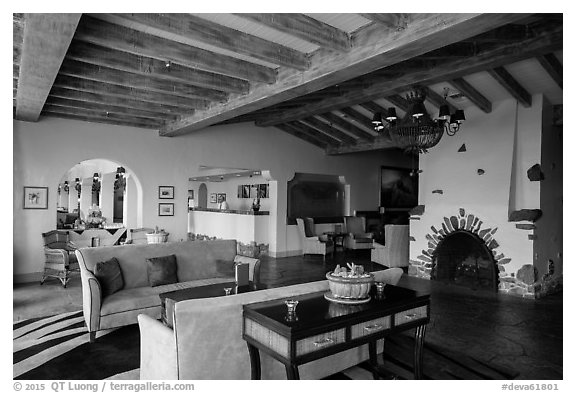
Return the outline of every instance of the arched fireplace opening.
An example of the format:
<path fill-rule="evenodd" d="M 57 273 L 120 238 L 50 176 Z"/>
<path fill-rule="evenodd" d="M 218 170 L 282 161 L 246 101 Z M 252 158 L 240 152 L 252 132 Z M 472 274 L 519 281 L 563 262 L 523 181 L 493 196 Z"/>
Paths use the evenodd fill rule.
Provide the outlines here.
<path fill-rule="evenodd" d="M 492 253 L 481 238 L 475 234 L 467 231 L 460 230 L 451 233 L 440 242 L 432 255 L 432 264 L 431 279 L 465 287 L 477 290 L 483 290 L 498 291 L 498 269 Z"/>

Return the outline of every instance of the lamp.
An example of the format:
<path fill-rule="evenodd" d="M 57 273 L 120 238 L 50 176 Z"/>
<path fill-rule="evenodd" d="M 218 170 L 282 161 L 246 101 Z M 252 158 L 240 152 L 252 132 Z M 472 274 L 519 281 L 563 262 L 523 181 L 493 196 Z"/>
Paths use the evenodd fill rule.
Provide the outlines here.
<path fill-rule="evenodd" d="M 69 192 L 69 185 L 68 181 L 66 181 L 64 182 L 64 186 L 63 188 L 65 192 Z"/>
<path fill-rule="evenodd" d="M 116 174 L 114 184 L 114 190 L 119 190 L 117 189 L 122 188 L 123 193 L 125 190 L 126 183 L 125 174 L 125 168 L 121 167 L 117 167 Z"/>
<path fill-rule="evenodd" d="M 389 131 L 392 141 L 400 148 L 409 153 L 427 153 L 427 150 L 437 145 L 442 137 L 444 131 L 451 136 L 455 134 L 459 129 L 462 122 L 465 118 L 463 110 L 457 110 L 454 114 L 450 115 L 449 107 L 447 104 L 441 105 L 438 119 L 433 120 L 427 112 L 424 103 L 426 96 L 426 90 L 421 87 L 417 86 L 405 97 L 409 104 L 409 108 L 405 116 L 400 120 L 397 119 L 396 111 L 394 107 L 388 108 L 385 119 L 381 113 L 375 114 L 372 122 L 376 131 L 381 133 L 385 128 Z M 446 88 L 444 98 L 446 99 L 447 93 Z"/>
<path fill-rule="evenodd" d="M 80 202 L 81 190 L 81 185 L 79 177 L 75 178 L 75 190 L 77 191 L 78 197 L 78 223 L 80 226 L 81 222 L 81 215 L 80 208 L 81 200 Z"/>
<path fill-rule="evenodd" d="M 93 175 L 92 191 L 93 193 L 98 192 L 100 191 L 101 185 L 100 181 L 100 177 L 99 173 L 95 172 Z"/>

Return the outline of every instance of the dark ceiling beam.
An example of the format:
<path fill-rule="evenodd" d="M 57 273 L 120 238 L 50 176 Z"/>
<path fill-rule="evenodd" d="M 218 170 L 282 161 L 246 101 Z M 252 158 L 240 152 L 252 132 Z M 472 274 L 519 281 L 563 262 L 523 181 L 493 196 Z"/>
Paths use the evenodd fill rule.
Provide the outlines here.
<path fill-rule="evenodd" d="M 57 97 L 95 103 L 107 103 L 113 105 L 136 109 L 141 109 L 150 111 L 176 115 L 189 114 L 195 110 L 191 108 L 185 108 L 168 105 L 164 103 L 152 102 L 133 99 L 124 95 L 112 94 L 108 90 L 100 91 L 97 89 L 90 89 L 89 85 L 85 90 L 78 89 L 68 84 L 64 83 L 60 84 L 57 80 L 48 97 Z"/>
<path fill-rule="evenodd" d="M 340 117 L 330 112 L 318 115 L 320 117 L 332 124 L 360 139 L 369 140 L 373 140 L 374 136 L 365 131 Z"/>
<path fill-rule="evenodd" d="M 408 112 L 410 108 L 410 105 L 408 101 L 404 98 L 397 94 L 393 95 L 390 95 L 383 98 L 393 105 L 399 108 L 404 112 Z M 385 112 L 382 113 L 385 114 Z"/>
<path fill-rule="evenodd" d="M 326 148 L 326 155 L 337 155 L 353 153 L 386 149 L 395 148 L 396 147 L 388 135 L 380 135 L 373 141 L 359 141 L 355 144 L 344 145 L 332 147 L 330 146 Z"/>
<path fill-rule="evenodd" d="M 292 13 L 288 14 L 272 13 L 241 13 L 243 14 L 235 14 L 243 18 L 247 18 L 277 30 L 318 45 L 327 49 L 346 52 L 351 49 L 350 37 L 345 32 L 325 23 L 302 14 L 298 14 Z"/>
<path fill-rule="evenodd" d="M 354 109 L 350 107 L 345 107 L 338 110 L 343 113 L 349 120 L 354 121 L 363 126 L 373 131 L 374 126 L 371 121 L 372 119 L 365 116 L 361 113 Z"/>
<path fill-rule="evenodd" d="M 406 26 L 408 22 L 409 18 L 409 14 L 395 13 L 360 13 L 361 16 L 372 21 L 380 24 L 390 29 L 395 30 L 403 30 Z"/>
<path fill-rule="evenodd" d="M 148 122 L 131 121 L 112 119 L 105 117 L 97 115 L 90 116 L 82 115 L 77 115 L 63 112 L 58 110 L 58 107 L 54 107 L 49 110 L 44 109 L 41 116 L 54 117 L 75 120 L 86 122 L 109 124 L 120 126 L 126 126 L 139 128 L 152 129 L 156 129 L 159 127 L 155 124 L 152 124 Z"/>
<path fill-rule="evenodd" d="M 322 149 L 326 149 L 327 145 L 308 135 L 303 133 L 296 130 L 292 127 L 286 124 L 279 124 L 275 126 L 275 127 L 284 132 L 301 139 L 318 147 Z"/>
<path fill-rule="evenodd" d="M 155 92 L 148 90 L 129 87 L 86 79 L 63 75 L 59 75 L 53 86 L 83 91 L 101 94 L 118 96 L 124 99 L 133 100 L 144 101 L 176 107 L 192 109 L 201 109 L 206 107 L 206 101 Z"/>
<path fill-rule="evenodd" d="M 448 105 L 450 112 L 450 113 L 454 113 L 458 108 L 456 107 L 442 96 L 434 91 L 428 87 L 425 86 L 423 87 L 426 93 L 426 100 L 428 101 L 437 108 L 439 109 L 442 105 Z M 436 116 L 432 116 L 433 118 Z"/>
<path fill-rule="evenodd" d="M 191 68 L 175 63 L 163 61 L 153 58 L 120 51 L 81 41 L 73 41 L 67 53 L 67 58 L 122 71 L 129 72 L 172 81 L 182 82 L 187 84 L 229 93 L 243 94 L 249 92 L 249 82 L 244 80 Z"/>
<path fill-rule="evenodd" d="M 163 121 L 140 117 L 134 116 L 128 116 L 124 114 L 106 113 L 106 111 L 96 112 L 96 111 L 79 108 L 65 107 L 46 104 L 43 110 L 47 112 L 73 115 L 78 116 L 83 116 L 87 118 L 102 119 L 108 119 L 112 121 L 123 122 L 127 124 L 132 124 L 147 125 L 158 128 L 163 124 Z"/>
<path fill-rule="evenodd" d="M 225 102 L 229 94 L 217 90 L 207 89 L 195 86 L 177 82 L 158 79 L 151 77 L 118 70 L 102 66 L 95 65 L 74 60 L 67 59 L 63 63 L 60 69 L 60 75 L 65 75 L 128 87 L 138 88 L 195 100 L 198 105 L 208 106 L 209 101 Z"/>
<path fill-rule="evenodd" d="M 174 120 L 177 116 L 173 114 L 168 114 L 160 112 L 155 112 L 144 110 L 112 105 L 108 103 L 97 103 L 71 99 L 53 96 L 49 96 L 46 103 L 52 105 L 65 107 L 80 108 L 89 110 L 93 110 L 99 113 L 106 112 L 123 115 L 140 117 L 161 120 Z"/>
<path fill-rule="evenodd" d="M 504 67 L 497 67 L 492 69 L 488 70 L 488 73 L 501 85 L 516 99 L 525 107 L 530 107 L 532 103 L 532 98 L 530 94 Z"/>
<path fill-rule="evenodd" d="M 329 145 L 335 146 L 341 144 L 338 140 L 328 135 L 305 123 L 301 122 L 290 122 L 285 124 L 294 128 L 294 129 L 311 136 L 323 143 Z"/>
<path fill-rule="evenodd" d="M 15 115 L 16 119 L 36 122 L 39 117 L 49 92 L 60 68 L 81 16 L 81 14 L 32 13 L 25 16 L 25 26 L 23 38 L 19 83 L 16 99 L 17 103 Z"/>
<path fill-rule="evenodd" d="M 250 93 L 243 96 L 232 96 L 225 105 L 213 105 L 209 108 L 194 115 L 182 118 L 175 122 L 169 122 L 160 131 L 161 136 L 176 136 L 186 134 L 243 114 L 251 112 L 349 80 L 387 66 L 401 62 L 440 47 L 445 46 L 467 37 L 472 36 L 518 19 L 523 16 L 518 14 L 431 14 L 421 15 L 411 22 L 405 30 L 383 36 L 381 27 L 377 32 L 362 30 L 354 38 L 355 44 L 346 55 L 322 50 L 316 51 L 311 59 L 312 63 L 310 69 L 300 72 L 282 68 L 279 73 L 278 81 L 275 85 L 253 84 Z"/>
<path fill-rule="evenodd" d="M 490 113 L 492 110 L 492 104 L 490 100 L 489 100 L 471 85 L 462 78 L 455 78 L 449 82 L 475 105 L 485 113 Z"/>
<path fill-rule="evenodd" d="M 340 143 L 355 143 L 356 139 L 333 126 L 313 117 L 310 117 L 299 120 L 309 126 L 313 127 L 331 137 L 335 139 Z"/>
<path fill-rule="evenodd" d="M 177 36 L 182 36 L 200 42 L 241 54 L 271 63 L 299 70 L 306 70 L 310 65 L 310 61 L 305 54 L 290 48 L 235 29 L 230 28 L 189 14 L 165 14 L 132 13 L 128 14 L 113 14 L 121 18 L 165 32 L 171 33 Z M 154 35 L 154 30 L 149 32 Z M 171 38 L 167 36 L 163 38 Z"/>
<path fill-rule="evenodd" d="M 488 69 L 513 63 L 555 51 L 563 49 L 563 29 L 561 25 L 554 25 L 520 42 L 508 43 L 466 59 L 455 59 L 438 63 L 437 65 L 424 68 L 411 68 L 409 64 L 398 64 L 397 69 L 402 69 L 406 71 L 397 73 L 393 76 L 385 75 L 379 78 L 374 78 L 374 83 L 367 88 L 355 90 L 338 97 L 333 97 L 309 104 L 304 107 L 285 111 L 274 116 L 262 118 L 255 123 L 260 126 L 269 126 L 279 122 L 291 121 L 361 103 L 404 91 L 407 87 L 415 84 L 429 85 L 461 77 Z"/>
<path fill-rule="evenodd" d="M 544 55 L 537 58 L 539 62 L 549 75 L 555 82 L 560 88 L 563 88 L 563 66 L 553 53 L 548 54 Z"/>
<path fill-rule="evenodd" d="M 377 103 L 370 101 L 366 102 L 360 103 L 358 105 L 370 112 L 371 112 L 373 116 L 375 114 L 377 113 L 381 113 L 384 117 L 387 112 L 387 108 L 382 107 L 382 106 Z"/>
<path fill-rule="evenodd" d="M 75 39 L 134 54 L 156 58 L 165 61 L 172 61 L 193 68 L 247 80 L 273 84 L 276 80 L 276 71 L 270 68 L 228 56 L 222 55 L 178 42 L 158 37 L 91 17 L 85 15 L 76 32 Z"/>

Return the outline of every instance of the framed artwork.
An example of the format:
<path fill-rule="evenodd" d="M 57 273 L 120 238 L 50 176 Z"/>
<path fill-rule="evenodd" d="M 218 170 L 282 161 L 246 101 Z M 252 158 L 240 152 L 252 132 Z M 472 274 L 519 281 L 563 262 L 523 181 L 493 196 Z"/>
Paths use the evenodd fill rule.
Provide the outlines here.
<path fill-rule="evenodd" d="M 158 215 L 161 216 L 174 216 L 174 203 L 159 203 L 158 208 Z"/>
<path fill-rule="evenodd" d="M 211 193 L 210 196 L 210 203 L 217 203 L 217 194 L 215 193 Z"/>
<path fill-rule="evenodd" d="M 194 199 L 194 190 L 188 190 L 188 199 Z"/>
<path fill-rule="evenodd" d="M 242 187 L 243 189 L 242 194 L 242 198 L 249 198 L 250 196 L 250 186 L 248 185 L 243 185 Z"/>
<path fill-rule="evenodd" d="M 259 191 L 258 193 L 260 198 L 268 198 L 268 184 L 259 184 Z"/>
<path fill-rule="evenodd" d="M 36 187 L 24 186 L 23 198 L 23 209 L 48 209 L 48 187 Z"/>
<path fill-rule="evenodd" d="M 418 175 L 411 175 L 411 169 L 407 168 L 385 167 L 381 167 L 380 188 L 380 206 L 387 208 L 401 208 L 408 209 L 418 205 Z"/>
<path fill-rule="evenodd" d="M 218 193 L 217 196 L 217 201 L 218 203 L 222 203 L 222 202 L 226 201 L 226 194 L 224 193 Z"/>
<path fill-rule="evenodd" d="M 172 186 L 159 186 L 159 193 L 158 198 L 161 199 L 174 199 L 174 187 Z"/>

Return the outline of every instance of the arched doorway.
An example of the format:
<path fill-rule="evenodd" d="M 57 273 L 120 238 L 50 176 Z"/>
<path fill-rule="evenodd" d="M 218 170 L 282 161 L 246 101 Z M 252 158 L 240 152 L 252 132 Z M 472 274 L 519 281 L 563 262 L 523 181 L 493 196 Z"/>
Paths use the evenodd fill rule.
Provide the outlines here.
<path fill-rule="evenodd" d="M 208 195 L 206 183 L 202 183 L 199 185 L 198 196 L 198 207 L 203 208 L 207 208 Z"/>

